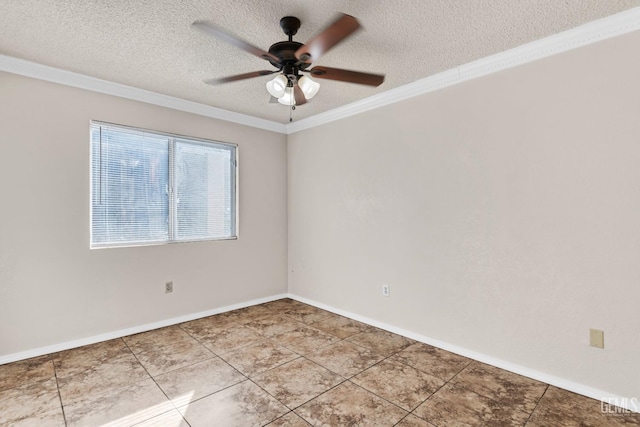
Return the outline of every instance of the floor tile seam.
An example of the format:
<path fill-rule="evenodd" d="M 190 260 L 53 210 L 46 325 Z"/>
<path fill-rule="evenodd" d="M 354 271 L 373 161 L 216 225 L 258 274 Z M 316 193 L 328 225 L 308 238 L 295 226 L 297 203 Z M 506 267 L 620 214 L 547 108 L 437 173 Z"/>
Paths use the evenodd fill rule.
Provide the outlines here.
<path fill-rule="evenodd" d="M 360 334 L 356 334 L 342 340 L 345 341 L 357 346 L 365 349 L 373 353 L 380 354 L 380 353 L 371 348 L 364 345 L 350 340 L 352 338 L 355 336 L 359 335 Z"/>
<path fill-rule="evenodd" d="M 180 412 L 180 409 L 191 405 L 199 401 L 212 396 L 233 387 L 248 381 L 251 381 L 250 378 L 245 377 L 244 379 L 233 384 L 228 385 L 216 391 L 197 398 L 190 401 L 181 405 L 177 406 L 169 399 L 173 406 Z"/>
<path fill-rule="evenodd" d="M 137 381 L 129 382 L 122 384 L 107 387 L 94 395 L 91 395 L 91 400 L 98 400 L 104 396 L 108 394 L 113 394 L 114 391 L 120 391 L 129 387 L 137 385 L 150 380 L 157 384 L 154 379 L 150 375 L 148 377 Z M 87 393 L 83 393 L 80 397 L 75 399 L 71 399 L 65 402 L 60 395 L 63 407 L 68 407 L 76 404 L 83 401 L 83 400 L 87 395 Z"/>
<path fill-rule="evenodd" d="M 487 396 L 458 383 L 454 383 L 448 382 L 447 384 L 450 384 L 455 387 L 459 387 L 475 395 L 488 400 L 497 404 L 500 406 L 505 407 L 500 400 L 492 397 Z M 524 409 L 512 407 L 514 411 L 521 413 L 525 415 L 530 415 L 528 411 Z M 437 392 L 434 392 L 430 397 L 424 401 L 429 400 Z M 445 386 L 445 383 L 441 388 Z"/>
<path fill-rule="evenodd" d="M 335 336 L 340 339 L 344 340 L 358 334 L 365 332 L 360 330 L 349 335 L 344 337 L 336 335 L 336 334 L 326 330 L 315 327 L 315 328 L 320 330 L 325 333 Z M 313 324 L 323 322 L 321 321 L 329 320 L 327 319 L 323 319 L 315 322 L 313 322 L 308 326 L 313 326 Z M 339 327 L 336 329 L 340 329 Z"/>
<path fill-rule="evenodd" d="M 417 405 L 413 409 L 409 410 L 410 413 L 423 403 L 445 385 L 447 381 L 426 372 L 421 371 L 413 366 L 405 364 L 399 361 L 391 360 L 390 359 L 389 363 L 396 363 L 404 365 L 414 369 L 422 373 L 426 374 L 443 382 L 443 384 L 437 387 L 435 391 L 431 392 L 428 397 L 423 400 Z M 398 353 L 395 353 L 367 368 L 355 375 L 349 378 L 349 381 L 356 377 L 360 375 L 374 367 L 386 361 Z M 362 387 L 366 389 L 363 385 Z"/>
<path fill-rule="evenodd" d="M 490 368 L 490 369 L 499 371 L 499 373 L 504 374 L 509 374 L 506 376 L 514 376 L 518 378 L 522 378 L 527 381 L 548 386 L 549 384 L 543 381 L 534 379 L 523 375 L 517 374 L 495 366 L 486 364 L 480 361 L 472 360 L 468 365 L 463 368 L 463 370 L 467 369 L 471 365 L 483 365 Z M 502 381 L 510 382 L 507 378 Z M 538 401 L 541 397 L 537 399 Z"/>
<path fill-rule="evenodd" d="M 149 377 L 168 400 L 173 408 L 177 409 L 170 398 L 167 395 L 163 389 L 159 385 L 155 379 L 149 372 L 145 366 L 141 363 L 136 354 L 132 352 L 134 356 L 138 362 L 142 367 Z M 131 352 L 131 350 L 128 343 L 123 339 L 124 342 L 127 347 Z M 140 382 L 144 381 L 145 380 L 141 380 Z"/>
<path fill-rule="evenodd" d="M 310 357 L 314 357 L 312 356 L 302 356 L 318 365 L 324 368 L 337 375 L 345 380 L 348 380 L 361 373 L 362 371 L 358 372 L 355 374 L 348 377 L 334 370 L 327 366 L 325 366 L 318 362 L 310 358 Z M 367 368 L 364 369 L 368 369 L 368 366 Z"/>
<path fill-rule="evenodd" d="M 146 422 L 162 416 L 166 414 L 171 411 L 176 411 L 181 417 L 183 422 L 189 427 L 191 427 L 191 425 L 186 419 L 182 413 L 176 408 L 175 409 L 155 415 L 151 418 L 138 422 L 137 423 L 130 426 L 131 427 L 138 427 L 144 423 L 146 423 Z"/>
<path fill-rule="evenodd" d="M 186 403 L 178 405 L 169 397 L 159 385 L 158 386 L 163 392 L 168 399 L 172 404 L 174 408 L 180 412 L 180 409 L 191 405 L 196 402 L 208 397 L 212 396 L 218 393 L 245 382 L 250 380 L 249 378 L 243 375 L 243 379 L 233 383 L 227 385 L 215 391 L 208 393 L 205 395 L 201 396 L 196 399 L 191 400 Z"/>
<path fill-rule="evenodd" d="M 297 358 L 283 363 L 273 368 L 267 369 L 269 370 L 264 371 L 258 375 L 249 378 L 252 379 L 265 373 L 289 363 L 291 363 L 298 360 L 303 359 L 325 370 L 326 370 L 335 375 L 341 380 L 340 383 L 347 381 L 348 379 L 341 375 L 324 366 L 305 356 L 301 356 Z M 330 387 L 334 388 L 335 386 Z M 298 407 L 300 406 L 302 405 L 298 405 Z M 313 399 L 308 399 L 311 400 Z"/>
<path fill-rule="evenodd" d="M 69 425 L 68 424 L 64 406 L 62 400 L 62 398 L 60 390 L 60 386 L 58 381 L 57 374 L 53 360 L 52 359 L 50 360 L 54 368 L 54 377 L 56 381 L 56 390 L 58 395 L 58 399 L 59 401 L 65 427 Z"/>
<path fill-rule="evenodd" d="M 202 339 L 197 336 L 193 333 L 189 331 L 182 326 L 184 324 L 178 324 L 175 326 L 177 326 L 185 333 L 190 337 L 199 343 L 203 345 L 202 343 Z M 224 330 L 227 327 L 221 327 L 220 329 Z"/>
<path fill-rule="evenodd" d="M 439 387 L 425 399 L 418 404 L 410 413 L 419 418 L 438 427 L 439 426 L 432 421 L 428 420 L 425 418 L 418 415 L 415 411 L 442 389 L 447 383 L 445 383 Z"/>
<path fill-rule="evenodd" d="M 533 409 L 529 415 L 529 416 L 523 425 L 525 426 L 528 424 L 539 405 L 543 398 L 546 394 L 550 387 L 550 386 L 548 383 L 547 385 L 544 392 L 543 393 L 536 403 Z"/>
<path fill-rule="evenodd" d="M 209 351 L 216 356 L 220 357 L 224 354 L 229 353 L 234 351 L 257 343 L 271 338 L 263 336 L 261 333 L 262 339 L 230 349 L 223 352 L 216 351 L 211 348 L 201 339 L 190 335 L 193 339 Z M 189 334 L 186 330 L 185 333 Z"/>
<path fill-rule="evenodd" d="M 113 371 L 113 369 L 104 369 L 99 371 L 92 367 L 70 375 L 63 376 L 55 375 L 60 383 L 62 388 L 64 388 L 64 385 L 73 383 L 77 377 L 84 375 L 88 376 L 93 374 L 94 378 L 93 381 L 100 381 L 104 382 L 109 377 L 113 378 L 114 377 L 108 373 Z M 135 364 L 139 364 L 144 368 L 138 359 L 136 358 L 134 364 L 132 360 L 132 366 L 135 366 Z"/>
<path fill-rule="evenodd" d="M 294 413 L 293 410 L 289 410 L 289 411 L 282 415 L 274 419 L 269 421 L 264 424 L 261 424 L 261 427 L 266 427 L 270 424 L 292 413 Z M 305 421 L 306 423 L 306 420 Z"/>
<path fill-rule="evenodd" d="M 453 387 L 457 386 L 464 389 L 477 395 L 485 398 L 491 401 L 499 404 L 501 403 L 500 399 L 495 396 L 488 396 L 485 394 L 475 390 L 466 385 L 462 383 L 449 381 Z M 523 407 L 520 408 L 516 408 L 517 411 L 527 414 L 531 413 Z M 541 397 L 535 401 L 537 407 L 538 402 Z M 548 384 L 542 383 L 544 384 L 548 386 Z M 543 393 L 542 395 L 544 395 L 544 391 Z M 546 393 L 546 387 L 545 390 Z"/>
<path fill-rule="evenodd" d="M 369 370 L 385 361 L 397 353 L 392 353 L 394 354 L 389 355 L 369 366 L 365 368 L 356 374 L 355 374 L 348 378 L 348 380 L 350 380 L 359 375 L 360 375 Z M 368 351 L 373 352 L 372 350 L 368 349 L 367 348 Z"/>
<path fill-rule="evenodd" d="M 96 398 L 100 397 L 115 390 L 123 389 L 129 387 L 139 384 L 150 379 L 155 382 L 155 380 L 149 373 L 143 365 L 136 359 L 137 363 L 141 366 L 147 376 L 147 377 L 140 379 L 136 381 L 130 381 L 128 380 L 124 383 L 111 385 L 107 386 L 93 397 Z M 83 400 L 87 393 L 81 393 L 80 397 L 73 399 L 69 399 L 67 403 L 63 400 L 61 391 L 60 386 L 58 388 L 63 406 L 69 406 L 77 403 Z M 93 380 L 90 384 L 94 384 Z"/>
<path fill-rule="evenodd" d="M 269 338 L 262 337 L 261 339 L 229 349 L 225 349 L 224 351 L 219 351 L 217 352 L 206 345 L 202 344 L 210 351 L 215 355 L 221 358 L 222 358 L 222 356 L 253 345 L 268 340 Z"/>
<path fill-rule="evenodd" d="M 303 357 L 307 357 L 302 353 L 290 347 L 289 347 L 274 337 L 272 339 L 278 346 L 283 347 L 288 350 Z M 323 346 L 318 347 L 313 350 L 315 351 L 320 350 L 320 349 L 328 347 L 328 346 L 336 344 L 343 340 L 337 340 L 339 341 L 332 342 Z"/>
<path fill-rule="evenodd" d="M 249 381 L 259 388 L 286 408 L 287 408 L 290 413 L 294 410 L 280 400 L 259 384 L 252 379 L 254 378 L 249 378 L 248 381 Z M 274 419 L 266 423 L 268 424 L 272 422 L 276 420 Z M 283 414 L 283 416 L 285 415 L 287 414 Z M 281 417 L 276 418 L 277 419 Z"/>
<path fill-rule="evenodd" d="M 390 355 L 384 356 L 383 354 L 379 353 L 372 349 L 359 345 L 362 348 L 363 348 L 367 350 L 371 353 L 375 355 L 379 355 L 383 357 L 381 360 L 368 367 L 356 374 L 350 377 L 350 379 L 356 376 L 361 374 L 366 371 L 381 363 L 386 361 L 399 353 L 404 349 L 399 350 L 389 354 Z M 358 345 L 357 343 L 354 343 L 345 339 L 344 341 L 350 342 L 355 345 Z M 411 366 L 406 364 L 404 365 L 408 366 L 413 367 Z M 418 370 L 418 369 L 414 367 L 414 369 Z"/>
<path fill-rule="evenodd" d="M 156 349 L 159 343 L 163 349 L 169 349 L 188 343 L 192 345 L 197 344 L 203 345 L 198 340 L 189 334 L 185 331 L 182 331 L 188 336 L 183 338 L 187 338 L 190 340 L 185 341 L 179 340 L 181 341 L 177 341 L 169 342 L 164 340 L 160 342 L 154 340 L 144 344 L 154 345 Z M 132 353 L 136 354 L 140 354 L 151 351 L 147 349 L 143 349 L 135 352 L 131 345 L 126 344 Z"/>
<path fill-rule="evenodd" d="M 264 374 L 274 369 L 281 367 L 286 364 L 289 363 L 293 362 L 302 358 L 304 358 L 304 356 L 297 354 L 299 353 L 293 353 L 299 356 L 287 361 L 279 364 L 277 365 L 264 370 L 252 375 L 245 375 L 248 379 L 252 380 L 259 376 Z"/>
<path fill-rule="evenodd" d="M 360 333 L 359 333 L 343 339 L 343 340 L 364 348 L 372 352 L 374 352 L 380 354 L 377 350 L 367 346 L 350 340 L 350 338 L 351 338 L 358 335 L 362 333 L 368 333 L 366 332 L 362 332 Z M 391 350 L 391 354 L 390 352 L 386 357 L 390 357 L 398 353 L 399 353 L 408 347 L 413 344 L 408 344 L 408 345 L 401 347 L 403 348 L 395 349 Z"/>
<path fill-rule="evenodd" d="M 153 381 L 160 391 L 166 398 L 169 404 L 171 405 L 172 409 L 168 409 L 160 413 L 156 414 L 151 417 L 141 421 L 131 426 L 132 427 L 138 426 L 141 424 L 153 419 L 154 418 L 159 417 L 170 412 L 174 410 L 178 412 L 184 421 L 190 426 L 190 425 L 186 420 L 183 415 L 178 408 L 156 381 L 153 377 L 151 377 L 152 381 Z"/>
<path fill-rule="evenodd" d="M 416 409 L 430 397 L 436 393 L 442 386 L 438 387 L 435 391 L 431 392 L 426 399 L 422 400 L 411 409 L 407 409 L 402 407 L 395 403 L 379 395 L 375 392 L 369 389 L 365 386 L 357 383 L 352 380 L 356 377 L 364 372 L 363 371 L 356 375 L 355 375 L 347 380 L 352 383 L 387 401 L 395 405 L 408 412 L 408 413 L 412 413 Z"/>
<path fill-rule="evenodd" d="M 432 372 L 430 372 L 411 363 L 396 359 L 393 360 L 393 362 L 396 362 L 413 368 L 422 373 L 423 373 L 427 374 L 447 383 L 449 380 L 439 376 Z M 402 351 L 400 351 L 388 357 L 389 358 L 399 355 Z M 461 369 L 458 373 L 463 369 L 465 368 L 461 368 Z"/>
<path fill-rule="evenodd" d="M 105 344 L 111 341 L 120 341 L 122 346 L 117 350 L 120 351 L 125 347 L 127 347 L 125 342 L 122 337 L 115 338 L 107 339 L 90 344 L 83 345 L 81 346 L 53 352 L 48 354 L 50 356 L 50 360 L 54 363 L 54 367 L 57 359 L 62 360 L 62 355 L 72 353 L 82 352 L 84 348 L 85 350 L 91 347 L 97 347 Z"/>
<path fill-rule="evenodd" d="M 306 323 L 298 321 L 298 322 L 301 326 L 305 328 L 309 328 L 313 330 L 321 333 L 325 335 L 329 335 L 333 336 L 333 335 L 323 331 L 320 329 L 318 329 L 318 328 Z"/>
<path fill-rule="evenodd" d="M 225 359 L 222 357 L 218 355 L 215 356 L 228 366 L 241 375 L 246 379 L 249 379 L 249 376 L 243 373 L 238 369 L 232 365 Z"/>
<path fill-rule="evenodd" d="M 345 381 L 360 388 L 365 391 L 372 394 L 377 397 L 389 403 L 407 413 L 405 417 L 413 411 L 408 410 L 393 402 L 385 398 L 370 390 L 363 386 L 356 383 L 355 383 L 349 379 Z"/>
<path fill-rule="evenodd" d="M 401 422 L 412 415 L 417 418 L 428 423 L 430 427 L 431 426 L 436 427 L 442 427 L 432 422 L 434 421 L 428 421 L 423 418 L 419 417 L 412 412 L 409 412 L 409 413 L 395 424 L 394 425 L 393 427 L 395 427 L 399 426 Z M 446 426 L 441 426 L 444 427 Z"/>
<path fill-rule="evenodd" d="M 127 345 L 122 338 L 116 338 L 122 342 L 123 347 L 119 348 L 115 354 L 109 356 L 105 354 L 104 360 L 96 359 L 91 358 L 92 362 L 90 366 L 79 371 L 74 374 L 61 376 L 59 378 L 69 378 L 74 376 L 92 370 L 96 366 L 103 365 L 111 360 L 128 355 L 134 355 L 130 348 Z M 62 373 L 62 367 L 56 363 L 56 358 L 52 356 L 51 361 L 56 378 Z M 63 351 L 65 352 L 73 351 L 77 349 L 72 349 L 70 350 Z M 103 341 L 97 344 L 106 342 L 111 340 Z M 90 346 L 96 344 L 88 344 Z M 57 353 L 63 353 L 62 351 Z"/>
<path fill-rule="evenodd" d="M 133 351 L 133 353 L 136 357 L 141 356 L 150 356 L 152 357 L 158 355 L 158 356 L 167 355 L 178 355 L 187 354 L 199 348 L 194 346 L 188 349 L 178 350 L 180 347 L 179 343 L 175 345 L 169 344 L 171 345 L 158 344 L 155 348 L 151 348 L 143 350 Z M 211 352 L 207 347 L 197 341 L 198 346 L 204 347 Z"/>
<path fill-rule="evenodd" d="M 313 397 L 291 409 L 292 412 L 299 416 L 308 423 L 311 424 L 311 422 L 309 421 L 301 415 L 294 411 L 310 402 L 316 399 L 332 390 L 349 381 L 350 380 L 343 379 L 338 383 L 333 386 L 330 387 L 324 391 Z M 281 402 L 284 405 L 288 408 L 290 408 L 288 406 Z"/>
<path fill-rule="evenodd" d="M 434 396 L 443 388 L 448 384 L 450 384 L 452 380 L 462 372 L 467 367 L 475 361 L 471 360 L 453 376 L 443 384 L 439 387 L 425 399 L 414 408 L 410 413 L 415 416 L 438 427 L 437 424 L 418 415 L 415 411 L 426 402 Z"/>
<path fill-rule="evenodd" d="M 411 412 L 407 413 L 406 415 L 393 425 L 393 427 L 394 427 L 398 426 L 401 422 L 411 415 Z"/>
<path fill-rule="evenodd" d="M 189 363 L 184 365 L 179 364 L 169 370 L 160 372 L 153 374 L 147 372 L 151 378 L 155 380 L 156 378 L 164 375 L 173 373 L 179 370 L 192 367 L 197 364 L 202 363 L 216 359 L 222 359 L 218 356 L 214 354 L 212 356 L 204 359 L 200 359 L 193 361 L 189 361 Z"/>
<path fill-rule="evenodd" d="M 151 379 L 156 386 L 160 391 L 167 399 L 167 403 L 169 403 L 171 407 L 161 412 L 157 413 L 151 417 L 141 421 L 135 425 L 137 425 L 159 416 L 167 413 L 173 410 L 178 409 L 176 407 L 163 390 L 152 377 L 128 384 L 122 386 L 118 386 L 114 389 L 122 389 L 136 385 Z M 109 393 L 109 394 L 113 392 L 114 388 L 109 388 L 98 394 L 90 400 L 93 401 L 100 400 L 101 397 Z M 66 406 L 68 407 L 74 404 L 82 402 L 81 398 L 80 400 L 70 401 Z M 66 418 L 66 411 L 65 413 L 65 419 L 66 427 L 68 424 Z M 65 407 L 63 403 L 63 412 Z"/>
<path fill-rule="evenodd" d="M 242 380 L 226 386 L 221 389 L 215 391 L 192 401 L 186 404 L 188 405 L 202 398 L 207 397 L 225 389 L 233 386 L 245 381 L 249 379 L 249 377 L 245 375 L 237 369 L 228 363 L 227 361 L 216 355 L 210 359 L 206 359 L 202 361 L 194 363 L 190 365 L 175 369 L 166 373 L 172 372 L 203 362 L 211 360 L 215 357 L 227 365 L 236 372 L 244 378 Z M 158 383 L 154 377 L 150 375 L 154 382 L 172 404 L 176 410 L 180 410 L 178 408 L 186 405 L 177 406 L 176 406 L 172 399 L 168 396 L 162 387 Z M 165 374 L 165 373 L 157 375 L 160 376 Z"/>
<path fill-rule="evenodd" d="M 244 325 L 246 325 L 249 323 L 273 316 L 274 315 L 270 312 L 271 313 L 266 313 L 258 315 L 255 316 L 249 319 L 243 319 L 237 320 L 237 323 Z"/>

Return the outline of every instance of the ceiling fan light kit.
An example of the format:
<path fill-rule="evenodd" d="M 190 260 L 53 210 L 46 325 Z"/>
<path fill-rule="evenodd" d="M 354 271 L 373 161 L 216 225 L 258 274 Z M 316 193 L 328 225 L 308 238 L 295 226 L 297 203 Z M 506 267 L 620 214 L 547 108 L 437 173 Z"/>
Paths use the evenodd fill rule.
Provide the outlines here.
<path fill-rule="evenodd" d="M 293 91 L 293 87 L 292 86 L 290 87 L 286 87 L 284 93 L 281 97 L 278 98 L 278 102 L 283 105 L 292 106 L 296 105 Z"/>
<path fill-rule="evenodd" d="M 266 89 L 279 103 L 293 107 L 304 104 L 318 93 L 320 84 L 300 73 L 308 73 L 317 78 L 374 86 L 379 86 L 384 80 L 384 75 L 367 73 L 327 67 L 316 67 L 306 70 L 323 54 L 360 28 L 360 24 L 354 17 L 344 14 L 339 14 L 338 18 L 306 44 L 293 41 L 293 37 L 300 27 L 300 19 L 287 15 L 280 20 L 280 25 L 288 40 L 274 43 L 267 52 L 233 36 L 205 21 L 197 21 L 192 24 L 194 28 L 270 62 L 278 70 L 264 70 L 240 74 L 222 78 L 205 80 L 205 83 L 214 85 L 278 73 L 278 75 L 266 83 Z"/>
<path fill-rule="evenodd" d="M 320 84 L 314 81 L 309 77 L 303 76 L 298 79 L 298 84 L 302 90 L 307 100 L 311 99 L 319 92 Z"/>
<path fill-rule="evenodd" d="M 273 79 L 267 82 L 266 85 L 267 91 L 273 96 L 279 99 L 285 94 L 285 90 L 287 86 L 288 82 L 287 78 L 283 74 L 279 74 Z"/>

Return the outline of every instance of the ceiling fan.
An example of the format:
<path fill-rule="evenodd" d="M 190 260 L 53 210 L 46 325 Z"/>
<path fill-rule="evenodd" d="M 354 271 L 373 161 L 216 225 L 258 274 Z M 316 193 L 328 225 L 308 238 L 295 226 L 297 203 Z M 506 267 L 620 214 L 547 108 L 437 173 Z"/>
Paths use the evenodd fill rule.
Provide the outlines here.
<path fill-rule="evenodd" d="M 275 43 L 266 51 L 252 45 L 205 21 L 195 21 L 192 26 L 201 31 L 268 61 L 278 69 L 274 70 L 262 70 L 220 78 L 206 80 L 205 83 L 214 85 L 278 73 L 276 77 L 266 84 L 268 92 L 282 104 L 292 106 L 304 104 L 318 92 L 319 84 L 301 73 L 307 73 L 316 78 L 334 80 L 373 86 L 378 86 L 385 80 L 383 75 L 319 66 L 309 69 L 312 63 L 318 60 L 320 56 L 345 39 L 361 26 L 355 17 L 341 13 L 335 21 L 305 44 L 293 41 L 293 37 L 300 27 L 300 20 L 292 16 L 285 16 L 280 21 L 280 26 L 289 40 Z"/>

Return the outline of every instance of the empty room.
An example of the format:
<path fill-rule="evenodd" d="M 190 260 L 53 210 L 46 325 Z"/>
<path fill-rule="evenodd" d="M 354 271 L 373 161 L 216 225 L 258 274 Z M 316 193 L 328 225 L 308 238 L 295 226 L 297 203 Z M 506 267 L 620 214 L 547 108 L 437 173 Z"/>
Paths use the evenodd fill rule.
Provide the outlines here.
<path fill-rule="evenodd" d="M 640 426 L 640 0 L 579 0 L 235 1 L 225 0 L 153 1 L 4 0 L 0 5 L 0 174 L 3 187 L 0 215 L 0 426 L 160 426 L 175 427 L 242 426 L 300 427 L 309 426 Z"/>

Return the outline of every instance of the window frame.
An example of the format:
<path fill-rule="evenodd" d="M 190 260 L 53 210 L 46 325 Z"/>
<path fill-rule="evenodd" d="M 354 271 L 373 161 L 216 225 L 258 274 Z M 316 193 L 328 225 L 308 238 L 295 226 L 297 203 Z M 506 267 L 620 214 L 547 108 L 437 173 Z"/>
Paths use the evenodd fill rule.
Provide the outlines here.
<path fill-rule="evenodd" d="M 90 120 L 89 133 L 89 249 L 121 248 L 147 246 L 155 246 L 180 243 L 190 243 L 208 241 L 238 240 L 239 199 L 238 192 L 239 164 L 238 160 L 239 154 L 238 144 L 149 129 L 113 123 L 97 120 Z M 94 126 L 103 126 L 142 134 L 146 133 L 168 139 L 168 221 L 167 228 L 168 236 L 167 240 L 162 240 L 123 242 L 93 243 L 93 206 L 94 192 L 92 134 Z M 175 189 L 176 179 L 175 161 L 176 155 L 176 140 L 191 142 L 204 146 L 211 145 L 222 147 L 229 149 L 231 155 L 230 194 L 230 205 L 232 210 L 231 217 L 231 225 L 232 235 L 227 237 L 211 237 L 178 239 L 176 230 L 177 218 L 177 197 Z"/>

